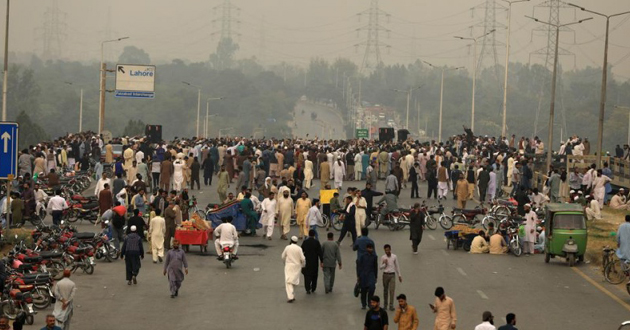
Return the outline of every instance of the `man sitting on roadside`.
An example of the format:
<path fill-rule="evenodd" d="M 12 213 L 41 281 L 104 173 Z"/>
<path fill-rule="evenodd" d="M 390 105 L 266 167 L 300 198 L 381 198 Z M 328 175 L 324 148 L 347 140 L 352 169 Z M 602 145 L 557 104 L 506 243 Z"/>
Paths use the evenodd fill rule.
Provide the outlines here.
<path fill-rule="evenodd" d="M 492 254 L 503 254 L 507 253 L 508 249 L 507 244 L 504 238 L 498 230 L 497 232 L 493 234 L 490 238 L 489 247 L 489 253 Z"/>
<path fill-rule="evenodd" d="M 489 246 L 486 240 L 485 233 L 483 230 L 480 230 L 478 236 L 476 236 L 473 240 L 471 244 L 470 253 L 476 254 L 489 253 Z"/>
<path fill-rule="evenodd" d="M 624 196 L 625 192 L 624 188 L 620 188 L 618 193 L 612 197 L 609 204 L 610 208 L 615 209 L 624 210 L 628 210 L 630 207 L 630 203 L 626 202 L 626 197 Z"/>

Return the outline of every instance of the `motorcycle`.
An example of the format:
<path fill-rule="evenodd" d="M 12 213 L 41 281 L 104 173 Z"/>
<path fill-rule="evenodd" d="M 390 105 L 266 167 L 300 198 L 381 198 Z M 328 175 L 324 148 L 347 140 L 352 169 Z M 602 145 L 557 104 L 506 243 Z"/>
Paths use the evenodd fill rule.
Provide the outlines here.
<path fill-rule="evenodd" d="M 33 300 L 31 293 L 27 292 L 23 292 L 19 289 L 12 289 L 11 286 L 6 286 L 5 291 L 6 300 L 2 300 L 2 313 L 10 319 L 15 320 L 19 313 L 24 312 L 26 319 L 26 324 L 31 325 L 34 323 L 34 315 L 38 312 L 34 311 Z M 33 287 L 33 285 L 27 285 L 25 288 Z"/>
<path fill-rule="evenodd" d="M 233 247 L 232 245 L 222 244 L 221 246 L 223 251 L 222 260 L 228 269 L 231 268 L 232 264 L 236 259 L 236 257 L 233 253 Z"/>
<path fill-rule="evenodd" d="M 92 247 L 84 246 L 68 246 L 66 255 L 70 261 L 70 267 L 72 272 L 75 272 L 78 268 L 82 269 L 85 273 L 89 275 L 93 274 L 95 264 Z"/>
<path fill-rule="evenodd" d="M 381 224 L 386 226 L 392 231 L 399 230 L 405 227 L 404 226 L 409 224 L 409 219 L 405 216 L 403 211 L 397 209 L 384 215 L 381 212 L 385 204 L 381 203 L 376 210 L 378 213 L 374 221 L 375 225 L 375 229 L 378 229 Z"/>

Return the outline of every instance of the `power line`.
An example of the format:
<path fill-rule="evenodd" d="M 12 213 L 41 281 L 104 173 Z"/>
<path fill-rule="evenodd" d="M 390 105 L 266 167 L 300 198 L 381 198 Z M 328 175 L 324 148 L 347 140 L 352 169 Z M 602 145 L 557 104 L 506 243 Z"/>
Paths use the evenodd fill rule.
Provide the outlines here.
<path fill-rule="evenodd" d="M 382 62 L 381 53 L 380 49 L 382 46 L 389 48 L 391 46 L 380 43 L 380 32 L 389 32 L 389 30 L 383 27 L 379 22 L 381 17 L 389 17 L 389 14 L 379 9 L 378 4 L 378 0 L 371 0 L 371 5 L 369 9 L 358 14 L 360 18 L 363 14 L 368 16 L 368 24 L 356 30 L 359 31 L 367 31 L 367 40 L 357 44 L 354 46 L 365 46 L 365 53 L 359 72 L 362 73 L 366 70 L 374 71 Z"/>

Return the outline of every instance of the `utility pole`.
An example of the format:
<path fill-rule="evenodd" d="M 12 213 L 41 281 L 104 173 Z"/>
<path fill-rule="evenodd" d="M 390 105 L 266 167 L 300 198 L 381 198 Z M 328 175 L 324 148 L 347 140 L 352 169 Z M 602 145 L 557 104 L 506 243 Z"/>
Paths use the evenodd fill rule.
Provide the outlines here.
<path fill-rule="evenodd" d="M 445 71 L 458 70 L 463 68 L 464 67 L 460 67 L 452 68 L 448 69 L 443 67 L 443 68 L 439 69 L 441 70 L 441 79 L 440 96 L 439 117 L 438 141 L 438 143 L 442 141 L 442 130 L 443 104 L 444 81 L 444 75 Z M 432 67 L 432 68 L 436 68 L 435 66 L 430 63 L 426 61 L 422 61 L 426 64 Z"/>
<path fill-rule="evenodd" d="M 413 91 L 422 88 L 422 86 L 417 86 L 419 87 L 409 87 L 409 90 L 407 90 L 393 89 L 393 91 L 401 93 L 406 93 L 407 95 L 406 118 L 405 127 L 408 131 L 409 127 L 409 118 L 410 104 L 410 100 L 412 92 Z"/>
<path fill-rule="evenodd" d="M 476 37 L 468 37 L 454 36 L 455 38 L 463 40 L 469 40 L 473 41 L 473 48 L 474 52 L 473 57 L 473 70 L 472 93 L 472 99 L 471 120 L 471 126 L 470 130 L 474 132 L 475 114 L 475 92 L 476 86 L 477 64 L 477 41 L 482 38 L 486 37 L 486 36 L 495 32 L 495 30 L 492 30 L 480 36 Z"/>
<path fill-rule="evenodd" d="M 7 100 L 8 71 L 8 51 L 9 29 L 9 24 L 10 0 L 7 0 L 6 17 L 5 40 L 4 59 L 3 82 L 3 89 L 2 94 L 3 92 L 2 105 L 2 121 L 7 121 L 7 110 L 6 106 Z"/>
<path fill-rule="evenodd" d="M 196 137 L 199 137 L 199 133 L 200 115 L 200 109 L 201 91 L 201 87 L 199 86 L 197 86 L 185 81 L 182 81 L 182 83 L 191 87 L 197 88 L 198 90 L 198 100 L 197 109 L 196 128 Z"/>
<path fill-rule="evenodd" d="M 42 39 L 43 43 L 42 58 L 44 61 L 60 59 L 62 54 L 63 46 L 62 42 L 67 36 L 65 32 L 67 26 L 65 23 L 66 13 L 60 12 L 58 4 L 58 0 L 52 0 L 51 7 L 48 7 L 44 15 L 42 31 Z"/>
<path fill-rule="evenodd" d="M 610 18 L 623 15 L 629 14 L 630 11 L 628 11 L 611 15 L 607 15 L 596 12 L 574 4 L 568 3 L 570 5 L 578 8 L 582 11 L 588 12 L 602 17 L 606 18 L 606 26 L 604 50 L 604 55 L 602 73 L 602 80 L 600 98 L 600 104 L 598 124 L 597 160 L 597 167 L 602 166 L 601 160 L 603 151 L 602 147 L 603 143 L 603 129 L 605 109 L 607 88 L 608 59 L 609 31 Z"/>
<path fill-rule="evenodd" d="M 508 22 L 506 36 L 506 51 L 504 73 L 503 100 L 503 104 L 502 105 L 503 109 L 502 128 L 502 137 L 507 137 L 507 131 L 506 133 L 507 125 L 507 100 L 508 78 L 510 48 L 511 21 L 512 4 L 522 2 L 526 2 L 531 0 L 518 0 L 514 1 L 506 0 L 502 0 L 508 3 Z"/>
<path fill-rule="evenodd" d="M 358 14 L 359 18 L 366 15 L 368 16 L 368 24 L 358 29 L 357 32 L 363 31 L 367 31 L 367 37 L 366 41 L 356 44 L 354 47 L 365 46 L 365 51 L 362 63 L 358 74 L 363 74 L 366 70 L 373 71 L 382 63 L 381 50 L 381 46 L 388 48 L 391 46 L 382 43 L 380 40 L 380 33 L 385 32 L 389 33 L 389 30 L 383 27 L 380 23 L 380 18 L 383 16 L 389 19 L 390 15 L 384 11 L 380 10 L 378 6 L 378 0 L 371 0 L 370 8 Z"/>
<path fill-rule="evenodd" d="M 221 100 L 225 98 L 223 97 L 212 97 L 207 99 L 207 104 L 205 120 L 204 127 L 204 138 L 208 139 L 209 129 L 209 107 L 210 101 L 215 100 Z"/>
<path fill-rule="evenodd" d="M 473 17 L 476 10 L 482 10 L 484 13 L 484 17 L 483 21 L 471 27 L 471 36 L 474 28 L 482 28 L 481 34 L 489 34 L 488 37 L 483 39 L 481 42 L 481 49 L 477 58 L 477 70 L 483 67 L 484 61 L 488 58 L 492 58 L 491 64 L 498 84 L 499 78 L 497 49 L 500 42 L 497 42 L 495 34 L 490 34 L 489 31 L 506 28 L 505 26 L 496 20 L 496 15 L 497 11 L 503 11 L 507 9 L 504 6 L 500 5 L 497 0 L 485 0 L 484 3 L 472 8 Z"/>
<path fill-rule="evenodd" d="M 556 83 L 557 74 L 558 58 L 559 40 L 560 28 L 566 26 L 578 24 L 588 20 L 592 19 L 592 17 L 569 23 L 559 25 L 548 22 L 543 21 L 529 16 L 525 16 L 532 19 L 535 20 L 534 21 L 554 27 L 556 30 L 556 35 L 555 46 L 553 70 L 552 78 L 550 110 L 549 124 L 548 143 L 549 145 L 547 149 L 546 169 L 550 168 L 551 164 L 553 149 L 552 145 L 553 137 L 553 130 L 555 105 Z"/>

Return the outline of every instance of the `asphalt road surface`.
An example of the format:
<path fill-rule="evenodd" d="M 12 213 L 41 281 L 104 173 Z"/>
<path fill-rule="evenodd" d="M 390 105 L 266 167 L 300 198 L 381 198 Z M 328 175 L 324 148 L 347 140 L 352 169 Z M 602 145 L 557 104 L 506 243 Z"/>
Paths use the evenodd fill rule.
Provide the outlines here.
<path fill-rule="evenodd" d="M 307 296 L 303 286 L 296 288 L 296 302 L 287 305 L 281 253 L 288 241 L 280 240 L 277 230 L 272 241 L 246 237 L 240 239 L 240 259 L 229 269 L 216 259 L 212 245 L 208 247 L 209 255 L 201 255 L 195 247 L 188 253 L 189 273 L 177 298 L 171 300 L 166 278 L 162 274 L 162 264 L 152 264 L 150 254 L 144 258 L 137 285 L 127 286 L 125 279 L 124 263 L 99 261 L 93 276 L 78 272 L 71 277 L 78 285 L 72 329 L 154 329 L 167 328 L 190 329 L 362 329 L 365 311 L 361 310 L 359 300 L 352 295 L 355 279 L 355 254 L 347 237 L 342 244 L 343 269 L 337 271 L 333 294 L 324 294 L 323 273 L 319 275 L 317 292 Z M 442 229 L 425 231 L 418 255 L 412 255 L 408 230 L 393 232 L 386 228 L 374 230 L 372 226 L 369 236 L 376 242 L 378 256 L 382 255 L 384 243 L 391 244 L 400 261 L 403 283 L 396 283 L 396 293 L 406 293 L 409 304 L 416 306 L 420 320 L 420 329 L 432 329 L 434 318 L 427 305 L 433 302 L 434 288 L 443 285 L 447 294 L 454 299 L 458 316 L 458 329 L 472 329 L 480 323 L 482 312 L 489 309 L 495 316 L 495 324 L 502 326 L 506 313 L 515 312 L 519 329 L 616 329 L 621 322 L 630 319 L 630 297 L 614 287 L 602 282 L 601 275 L 594 280 L 620 301 L 614 300 L 558 259 L 546 265 L 542 255 L 528 257 L 472 255 L 461 250 L 447 250 Z M 201 204 L 217 201 L 216 185 L 193 193 Z M 35 325 L 26 329 L 41 329 L 47 311 L 40 311 Z M 401 206 L 412 204 L 408 189 L 403 189 Z M 93 225 L 85 223 L 78 225 L 81 231 L 97 231 Z M 593 275 L 588 265 L 580 264 L 576 270 Z M 384 298 L 380 273 L 376 294 Z M 344 186 L 364 187 L 362 182 L 346 182 Z M 389 312 L 391 329 L 397 329 L 393 323 L 393 312 Z M 422 184 L 420 192 L 426 194 L 426 185 Z M 320 237 L 325 238 L 325 231 L 320 229 Z M 454 201 L 448 200 L 447 211 Z M 317 192 L 317 181 L 312 191 Z M 383 189 L 383 180 L 377 188 Z M 291 234 L 298 234 L 293 227 Z"/>
<path fill-rule="evenodd" d="M 345 139 L 344 125 L 342 117 L 334 110 L 323 105 L 316 104 L 305 102 L 298 102 L 295 107 L 294 113 L 295 117 L 294 123 L 296 124 L 293 128 L 293 135 L 302 138 L 312 138 L 317 137 L 327 139 Z M 312 112 L 318 115 L 314 121 L 311 116 Z"/>

